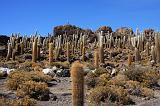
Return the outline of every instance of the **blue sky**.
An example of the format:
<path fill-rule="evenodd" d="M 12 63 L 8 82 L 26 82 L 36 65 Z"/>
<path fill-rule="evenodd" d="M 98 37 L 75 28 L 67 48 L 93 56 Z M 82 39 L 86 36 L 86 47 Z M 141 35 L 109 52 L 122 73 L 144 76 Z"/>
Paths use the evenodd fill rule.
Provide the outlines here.
<path fill-rule="evenodd" d="M 111 26 L 113 30 L 115 30 L 120 27 L 124 26 L 133 28 L 134 30 L 138 27 L 141 31 L 145 28 L 153 28 L 156 30 L 160 30 L 160 0 L 0 0 L 0 34 L 5 34 L 10 35 L 8 34 L 19 32 L 22 34 L 30 34 L 37 30 L 41 34 L 47 34 L 48 32 L 52 32 L 53 27 L 57 25 L 67 24 L 68 23 L 76 25 L 83 28 L 90 28 L 94 30 L 96 30 L 99 26 L 104 25 Z"/>

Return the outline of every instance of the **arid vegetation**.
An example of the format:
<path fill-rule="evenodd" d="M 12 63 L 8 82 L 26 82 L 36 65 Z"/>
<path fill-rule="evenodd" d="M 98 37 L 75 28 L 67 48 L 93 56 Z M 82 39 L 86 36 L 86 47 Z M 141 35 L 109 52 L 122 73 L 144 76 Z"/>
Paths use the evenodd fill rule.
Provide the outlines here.
<path fill-rule="evenodd" d="M 114 33 L 111 27 L 105 26 L 100 27 L 94 32 L 88 29 L 87 30 L 71 25 L 66 25 L 62 26 L 58 26 L 54 28 L 55 37 L 49 34 L 47 37 L 42 37 L 37 34 L 30 36 L 22 36 L 14 34 L 8 38 L 7 36 L 8 43 L 3 42 L 0 46 L 5 48 L 0 49 L 0 53 L 2 50 L 4 54 L 0 54 L 1 59 L 0 62 L 0 80 L 5 78 L 5 84 L 4 88 L 14 93 L 18 99 L 16 101 L 8 99 L 4 96 L 0 94 L 0 105 L 7 106 L 34 106 L 39 101 L 49 101 L 51 97 L 50 94 L 52 94 L 49 87 L 50 86 L 50 82 L 55 81 L 60 83 L 62 77 L 72 78 L 70 88 L 72 91 L 72 103 L 76 106 L 90 105 L 91 106 L 98 106 L 103 104 L 108 105 L 125 105 L 136 104 L 135 98 L 142 98 L 146 100 L 158 99 L 155 95 L 155 91 L 160 92 L 160 33 L 156 32 L 152 29 L 147 29 L 143 32 L 141 32 L 137 29 L 135 33 L 131 28 L 124 27 L 117 29 Z"/>

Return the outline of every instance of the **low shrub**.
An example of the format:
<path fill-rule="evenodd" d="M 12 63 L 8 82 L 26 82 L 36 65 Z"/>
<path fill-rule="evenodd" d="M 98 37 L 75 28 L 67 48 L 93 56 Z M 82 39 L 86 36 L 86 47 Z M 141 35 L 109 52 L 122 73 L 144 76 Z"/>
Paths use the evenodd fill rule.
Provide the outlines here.
<path fill-rule="evenodd" d="M 142 76 L 144 72 L 146 69 L 143 68 L 139 66 L 140 67 L 134 66 L 130 66 L 132 67 L 129 67 L 127 71 L 124 72 L 125 75 L 131 80 L 135 81 L 142 82 Z"/>
<path fill-rule="evenodd" d="M 160 73 L 154 70 L 148 70 L 150 71 L 145 71 L 142 76 L 142 82 L 143 86 L 148 87 L 152 87 L 158 85 L 158 81 L 160 78 Z"/>
<path fill-rule="evenodd" d="M 32 71 L 32 62 L 28 61 L 24 61 L 26 62 L 20 64 L 18 70 L 31 71 Z"/>
<path fill-rule="evenodd" d="M 100 68 L 96 69 L 96 70 L 94 74 L 98 77 L 103 74 L 107 73 L 108 74 L 107 70 L 106 70 L 103 68 Z"/>
<path fill-rule="evenodd" d="M 129 70 L 124 73 L 130 80 L 137 81 L 143 84 L 143 86 L 148 87 L 152 87 L 158 85 L 158 81 L 160 78 L 160 73 L 155 70 L 152 69 L 147 67 L 143 67 L 139 66 L 140 67 L 134 66 L 136 67 L 130 67 Z"/>
<path fill-rule="evenodd" d="M 20 86 L 19 85 L 27 81 L 32 80 L 28 72 L 22 71 L 14 71 L 12 72 L 11 72 L 7 78 L 7 83 L 6 83 L 8 88 L 11 90 L 18 90 L 16 89 Z"/>
<path fill-rule="evenodd" d="M 42 72 L 40 71 L 33 71 L 29 72 L 30 76 L 33 81 L 40 82 L 46 82 L 47 84 L 47 82 L 52 80 L 52 78 L 50 76 L 46 75 Z"/>
<path fill-rule="evenodd" d="M 110 75 L 106 73 L 105 73 L 101 75 L 100 75 L 97 82 L 97 86 L 103 86 L 107 85 L 109 80 L 110 80 Z"/>
<path fill-rule="evenodd" d="M 10 61 L 5 62 L 3 67 L 6 67 L 10 69 L 14 69 L 17 68 L 17 64 L 19 64 L 18 61 L 14 61 L 10 60 Z"/>
<path fill-rule="evenodd" d="M 22 97 L 28 96 L 35 99 L 42 100 L 48 100 L 49 98 L 49 90 L 47 84 L 43 82 L 28 81 L 26 81 L 26 82 L 22 84 L 18 87 L 17 91 L 16 95 L 17 93 L 17 96 Z"/>
<path fill-rule="evenodd" d="M 53 62 L 52 61 L 51 66 L 55 66 L 59 68 L 61 67 L 62 68 L 69 69 L 70 67 L 70 63 L 66 61 L 64 62 Z"/>
<path fill-rule="evenodd" d="M 111 101 L 111 102 L 115 103 L 115 102 L 120 105 L 121 104 L 123 104 L 124 105 L 133 103 L 131 99 L 130 99 L 126 90 L 121 87 L 116 86 L 112 85 L 113 86 L 99 86 L 90 90 L 90 93 L 88 98 L 90 103 L 97 105 L 100 105 L 101 102 Z"/>
<path fill-rule="evenodd" d="M 5 98 L 0 96 L 0 106 L 9 106 L 9 100 L 8 102 L 6 98 L 5 100 Z"/>
<path fill-rule="evenodd" d="M 131 95 L 141 96 L 141 89 L 140 82 L 131 80 L 127 81 L 126 82 L 124 85 L 126 90 L 127 88 L 128 93 Z"/>
<path fill-rule="evenodd" d="M 108 81 L 109 85 L 114 85 L 124 87 L 125 84 L 128 79 L 125 75 L 119 74 L 118 75 L 114 77 L 110 80 Z"/>
<path fill-rule="evenodd" d="M 7 83 L 6 83 L 8 88 L 12 90 L 17 90 L 17 89 L 19 86 L 20 85 L 26 82 L 26 81 L 30 81 L 43 82 L 47 82 L 51 80 L 51 77 L 47 75 L 46 76 L 43 72 L 37 71 L 32 71 L 28 72 L 24 71 L 14 71 L 12 72 L 11 72 L 7 78 Z"/>
<path fill-rule="evenodd" d="M 17 100 L 13 101 L 8 105 L 11 106 L 36 106 L 36 101 L 35 100 L 30 98 L 27 96 L 24 97 L 24 98 Z"/>
<path fill-rule="evenodd" d="M 94 88 L 95 87 L 97 83 L 97 79 L 98 79 L 94 73 L 90 72 L 85 76 L 85 83 L 89 89 L 92 88 Z"/>
<path fill-rule="evenodd" d="M 153 90 L 146 87 L 143 87 L 140 82 L 136 81 L 129 80 L 128 82 L 127 80 L 124 86 L 125 86 L 125 89 L 127 89 L 128 93 L 132 95 L 140 96 L 144 97 L 153 98 L 154 97 L 154 93 Z"/>
<path fill-rule="evenodd" d="M 148 97 L 150 100 L 150 98 L 154 98 L 154 91 L 153 90 L 146 87 L 142 87 L 141 90 L 141 96 Z"/>

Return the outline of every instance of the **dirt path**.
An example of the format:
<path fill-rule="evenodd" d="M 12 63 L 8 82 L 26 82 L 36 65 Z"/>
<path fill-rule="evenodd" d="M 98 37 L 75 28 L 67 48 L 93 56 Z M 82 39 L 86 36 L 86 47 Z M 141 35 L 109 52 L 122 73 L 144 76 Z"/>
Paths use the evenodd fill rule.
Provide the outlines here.
<path fill-rule="evenodd" d="M 70 77 L 63 77 L 59 78 L 60 82 L 51 82 L 53 85 L 50 87 L 49 88 L 51 93 L 53 93 L 53 96 L 54 94 L 57 98 L 56 100 L 44 101 L 39 101 L 37 102 L 37 106 L 71 106 L 71 82 Z"/>

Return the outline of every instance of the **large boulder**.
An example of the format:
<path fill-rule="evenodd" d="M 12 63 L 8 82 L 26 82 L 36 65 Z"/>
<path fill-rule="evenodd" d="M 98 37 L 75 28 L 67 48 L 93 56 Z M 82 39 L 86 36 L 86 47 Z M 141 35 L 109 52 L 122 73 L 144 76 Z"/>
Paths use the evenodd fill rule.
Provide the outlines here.
<path fill-rule="evenodd" d="M 96 40 L 97 42 L 98 38 L 96 34 L 90 34 L 88 37 L 88 43 L 92 43 Z"/>
<path fill-rule="evenodd" d="M 7 45 L 9 39 L 10 38 L 5 35 L 0 35 L 0 45 Z"/>
<path fill-rule="evenodd" d="M 154 38 L 154 29 L 145 29 L 144 32 L 145 37 L 148 39 L 150 38 L 152 41 Z"/>
<path fill-rule="evenodd" d="M 145 29 L 144 32 L 145 35 L 153 34 L 154 33 L 154 29 L 152 29 L 148 28 L 150 29 Z"/>
<path fill-rule="evenodd" d="M 116 30 L 113 34 L 114 38 L 117 38 L 115 37 L 120 38 L 122 38 L 120 37 L 126 36 L 127 39 L 129 35 L 130 36 L 134 34 L 133 30 L 131 29 L 133 28 L 124 27 L 123 27 L 116 29 Z"/>
<path fill-rule="evenodd" d="M 6 56 L 7 54 L 7 43 L 9 39 L 10 38 L 4 35 L 0 35 L 0 56 Z"/>
<path fill-rule="evenodd" d="M 118 28 L 116 31 L 116 33 L 128 35 L 129 34 L 133 34 L 133 30 L 131 28 L 125 27 L 120 27 L 122 28 Z"/>
<path fill-rule="evenodd" d="M 0 45 L 0 56 L 6 56 L 7 54 L 7 47 L 4 45 Z"/>
<path fill-rule="evenodd" d="M 77 33 L 81 33 L 85 31 L 84 30 L 74 25 L 66 24 L 68 25 L 62 25 L 54 27 L 53 32 L 55 36 L 66 34 L 67 35 L 72 35 Z"/>
<path fill-rule="evenodd" d="M 99 28 L 98 29 L 96 32 L 100 32 L 103 31 L 103 33 L 108 33 L 109 31 L 109 33 L 113 32 L 111 27 L 109 26 L 102 26 Z"/>

